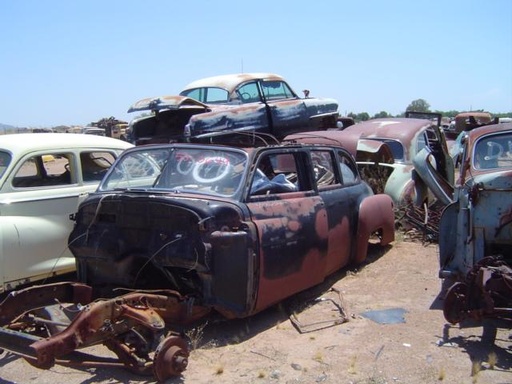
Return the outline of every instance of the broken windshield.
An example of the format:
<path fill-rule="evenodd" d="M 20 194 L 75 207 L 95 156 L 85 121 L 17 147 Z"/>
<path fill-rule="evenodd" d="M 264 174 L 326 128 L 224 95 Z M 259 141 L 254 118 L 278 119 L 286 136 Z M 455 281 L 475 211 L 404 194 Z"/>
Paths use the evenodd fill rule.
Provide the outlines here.
<path fill-rule="evenodd" d="M 179 147 L 171 155 L 168 160 L 164 170 L 155 184 L 155 188 L 170 190 L 177 192 L 193 192 L 227 196 L 235 194 L 240 189 L 243 173 L 246 167 L 246 155 L 242 152 L 232 150 L 204 147 L 189 148 Z"/>
<path fill-rule="evenodd" d="M 143 188 L 147 188 L 152 187 L 155 181 L 161 172 L 171 151 L 170 149 L 154 148 L 125 152 L 113 166 L 111 170 L 99 187 L 99 191 L 106 191 L 118 189 Z"/>
<path fill-rule="evenodd" d="M 242 151 L 201 146 L 182 146 L 176 146 L 145 148 L 127 152 L 120 157 L 109 174 L 102 183 L 99 190 L 106 191 L 118 189 L 149 188 L 170 191 L 177 193 L 184 192 L 202 193 L 225 196 L 230 196 L 236 193 L 240 187 L 247 160 L 246 154 Z"/>

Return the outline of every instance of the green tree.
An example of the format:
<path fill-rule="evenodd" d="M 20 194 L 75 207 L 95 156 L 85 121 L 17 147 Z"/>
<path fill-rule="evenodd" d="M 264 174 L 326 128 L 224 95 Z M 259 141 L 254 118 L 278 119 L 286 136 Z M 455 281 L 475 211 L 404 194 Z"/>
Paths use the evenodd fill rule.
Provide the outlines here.
<path fill-rule="evenodd" d="M 382 111 L 378 113 L 373 116 L 372 118 L 384 118 L 393 117 L 386 112 L 386 111 Z"/>
<path fill-rule="evenodd" d="M 366 121 L 370 119 L 370 117 L 368 113 L 367 112 L 363 112 L 358 114 L 357 115 L 356 120 L 361 121 Z"/>
<path fill-rule="evenodd" d="M 351 112 L 347 114 L 347 117 L 349 117 L 353 118 L 355 122 L 359 122 L 369 120 L 370 118 L 369 114 L 367 112 L 357 113 Z"/>
<path fill-rule="evenodd" d="M 440 113 L 444 116 L 452 118 L 454 118 L 457 114 L 461 113 L 457 110 L 451 110 L 447 111 L 436 111 L 436 113 Z"/>
<path fill-rule="evenodd" d="M 423 112 L 430 112 L 430 105 L 426 100 L 422 99 L 417 99 L 415 100 L 414 100 L 407 106 L 406 111 Z"/>

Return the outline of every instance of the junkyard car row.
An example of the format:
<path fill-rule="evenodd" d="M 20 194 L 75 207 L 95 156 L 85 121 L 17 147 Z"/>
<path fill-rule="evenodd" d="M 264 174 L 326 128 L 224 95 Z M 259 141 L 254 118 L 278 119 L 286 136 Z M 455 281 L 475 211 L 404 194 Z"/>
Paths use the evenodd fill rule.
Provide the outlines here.
<path fill-rule="evenodd" d="M 88 285 L 56 285 L 47 296 L 48 287 L 34 288 L 7 299 L 0 309 L 0 320 L 4 328 L 0 333 L 0 346 L 7 349 L 16 344 L 24 353 L 34 357 L 33 364 L 40 367 L 52 365 L 55 359 L 75 349 L 101 342 L 107 343 L 127 366 L 136 370 L 152 369 L 159 379 L 179 373 L 185 366 L 176 361 L 186 354 L 183 341 L 175 335 L 162 340 L 161 324 L 187 323 L 213 310 L 228 318 L 250 316 L 296 293 L 320 283 L 329 275 L 351 262 L 362 263 L 366 257 L 368 242 L 374 234 L 384 246 L 394 240 L 394 216 L 392 199 L 384 194 L 374 195 L 368 185 L 360 179 L 355 163 L 349 153 L 339 146 L 290 144 L 243 149 L 234 147 L 191 144 L 169 144 L 135 147 L 124 152 L 110 169 L 97 190 L 82 203 L 76 217 L 76 225 L 69 238 L 69 246 L 76 258 L 79 281 Z M 28 308 L 20 304 L 20 298 L 27 295 L 59 301 L 60 305 L 41 315 L 39 307 L 48 302 L 40 302 L 32 316 L 19 318 Z M 59 319 L 60 325 L 70 313 L 77 315 L 66 331 L 53 335 L 53 327 L 35 327 L 32 319 L 46 317 L 50 324 Z M 28 348 L 22 348 L 24 335 L 14 342 L 12 331 L 20 328 L 27 332 L 32 328 L 37 341 Z M 91 303 L 94 298 L 114 296 L 114 288 L 135 291 L 135 296 Z M 68 311 L 63 303 L 75 303 L 86 298 L 87 311 Z M 148 361 L 147 350 L 158 343 L 165 351 Z M 144 342 L 133 344 L 134 334 L 145 334 Z M 102 326 L 107 319 L 115 327 L 106 332 Z M 105 308 L 116 307 L 113 313 Z"/>
<path fill-rule="evenodd" d="M 151 115 L 133 119 L 130 129 L 136 148 L 119 140 L 119 147 L 74 148 L 70 140 L 66 151 L 42 148 L 16 159 L 15 152 L 2 152 L 2 192 L 41 191 L 46 184 L 38 184 L 40 177 L 51 180 L 52 192 L 61 195 L 71 186 L 89 194 L 68 203 L 58 220 L 70 215 L 73 222 L 56 224 L 69 236 L 67 242 L 74 259 L 55 252 L 56 238 L 41 229 L 33 242 L 20 224 L 2 225 L 3 257 L 9 244 L 37 246 L 22 253 L 40 257 L 47 264 L 36 274 L 24 277 L 22 272 L 39 265 L 29 258 L 24 265 L 4 257 L 1 268 L 7 289 L 57 271 L 77 270 L 77 281 L 30 287 L 8 295 L 0 307 L 0 347 L 18 354 L 39 368 L 49 368 L 69 353 L 101 342 L 114 352 L 121 363 L 137 373 L 153 373 L 159 381 L 180 373 L 187 367 L 188 347 L 177 327 L 215 313 L 228 319 L 249 317 L 299 292 L 320 284 L 328 276 L 351 263 L 364 263 L 370 239 L 386 245 L 394 240 L 396 209 L 407 205 L 428 206 L 435 202 L 445 204 L 440 229 L 440 277 L 454 280 L 444 307 L 446 319 L 454 324 L 468 318 L 507 317 L 512 305 L 507 281 L 512 279 L 508 256 L 512 242 L 512 204 L 510 200 L 512 167 L 512 124 L 472 126 L 459 140 L 460 176 L 455 182 L 455 168 L 439 119 L 413 117 L 376 119 L 340 127 L 336 101 L 327 99 L 299 98 L 280 76 L 269 74 L 246 74 L 214 77 L 192 82 L 177 96 L 144 99 L 132 106 L 130 111 L 151 111 Z M 92 182 L 84 168 L 88 159 L 98 167 Z M 13 205 L 13 196 L 5 196 L 1 209 L 2 217 Z M 47 162 L 62 163 L 60 171 L 48 172 Z M 38 170 L 23 173 L 27 163 Z M 55 213 L 55 204 L 46 204 Z"/>

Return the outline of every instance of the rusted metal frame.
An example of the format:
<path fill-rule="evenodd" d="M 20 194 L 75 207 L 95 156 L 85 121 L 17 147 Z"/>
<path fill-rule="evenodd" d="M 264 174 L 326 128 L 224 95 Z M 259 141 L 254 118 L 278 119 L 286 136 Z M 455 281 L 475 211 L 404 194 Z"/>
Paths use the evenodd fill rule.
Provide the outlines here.
<path fill-rule="evenodd" d="M 31 364 L 37 364 L 37 360 L 33 359 L 36 357 L 33 349 L 29 346 L 38 340 L 45 340 L 43 338 L 18 331 L 11 330 L 6 328 L 0 328 L 0 338 L 2 342 L 0 348 L 7 350 L 16 355 L 24 358 Z M 95 356 L 78 351 L 74 351 L 66 355 L 66 359 L 56 358 L 54 363 L 65 366 L 87 366 L 96 367 L 100 366 L 119 367 L 123 367 L 127 364 L 117 359 L 110 357 L 105 357 Z"/>
<path fill-rule="evenodd" d="M 33 351 L 30 347 L 31 344 L 42 339 L 41 337 L 36 336 L 25 333 L 18 331 L 5 328 L 0 328 L 0 351 L 7 350 L 13 352 L 14 354 L 26 357 L 33 357 L 34 355 Z"/>
<path fill-rule="evenodd" d="M 85 284 L 69 282 L 57 283 L 31 287 L 9 293 L 2 303 L 0 303 L 0 326 L 5 326 L 27 311 L 61 302 L 80 304 L 84 305 L 90 303 L 92 299 L 92 288 Z"/>
<path fill-rule="evenodd" d="M 449 290 L 446 296 L 443 310 L 447 321 L 455 324 L 466 319 L 472 319 L 480 321 L 486 318 L 495 318 L 512 319 L 512 287 L 509 282 L 512 281 L 512 270 L 508 264 L 499 257 L 495 256 L 491 256 L 483 259 L 468 272 L 465 282 L 459 282 L 453 285 Z M 511 306 L 503 307 L 503 304 Z"/>
<path fill-rule="evenodd" d="M 62 332 L 47 338 L 42 338 L 22 332 L 14 331 L 5 327 L 0 329 L 0 347 L 28 358 L 31 364 L 40 368 L 47 369 L 54 365 L 58 359 L 69 354 L 77 349 L 100 343 L 104 343 L 115 352 L 123 363 L 133 368 L 139 367 L 140 363 L 127 347 L 121 343 L 112 341 L 117 336 L 127 332 L 137 326 L 141 326 L 156 334 L 164 332 L 167 322 L 177 324 L 195 320 L 205 315 L 209 309 L 192 305 L 176 292 L 172 291 L 159 291 L 160 294 L 141 292 L 134 292 L 112 299 L 98 301 L 85 305 L 67 328 Z M 74 284 L 63 284 L 58 286 L 51 292 L 70 293 L 69 288 Z M 46 286 L 42 286 L 22 292 L 21 300 L 32 291 L 41 292 Z M 13 295 L 7 302 L 10 307 L 14 307 L 17 295 Z M 10 319 L 14 316 L 12 308 L 10 308 Z M 80 289 L 85 286 L 80 285 Z"/>
<path fill-rule="evenodd" d="M 30 345 L 35 360 L 32 364 L 46 370 L 55 364 L 55 359 L 65 355 L 77 349 L 99 343 L 126 332 L 137 324 L 143 326 L 154 332 L 163 331 L 165 323 L 155 311 L 147 308 L 132 308 L 121 300 L 115 299 L 100 302 L 96 302 L 84 308 L 64 331 L 49 338 L 39 340 Z"/>

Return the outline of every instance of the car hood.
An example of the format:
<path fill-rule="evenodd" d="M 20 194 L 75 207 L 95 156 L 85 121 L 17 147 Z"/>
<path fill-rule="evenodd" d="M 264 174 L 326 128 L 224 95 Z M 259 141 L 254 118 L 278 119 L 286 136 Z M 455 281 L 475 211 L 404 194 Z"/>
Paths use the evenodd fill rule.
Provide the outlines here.
<path fill-rule="evenodd" d="M 142 111 L 151 111 L 170 110 L 174 110 L 186 107 L 193 107 L 200 108 L 205 110 L 209 109 L 208 105 L 202 103 L 194 99 L 188 97 L 180 96 L 163 96 L 159 97 L 147 98 L 138 101 L 131 106 L 128 110 L 128 113 Z"/>
<path fill-rule="evenodd" d="M 146 220 L 152 221 L 155 215 L 148 215 L 147 206 L 171 206 L 188 212 L 199 220 L 206 219 L 212 219 L 220 211 L 228 209 L 237 211 L 239 206 L 237 202 L 228 198 L 216 198 L 213 196 L 207 196 L 189 193 L 170 193 L 167 191 L 159 192 L 153 189 L 146 190 L 142 189 L 138 190 L 137 189 L 114 193 L 94 193 L 90 194 L 86 201 L 80 205 L 79 214 L 91 215 L 92 221 L 101 222 L 101 215 L 107 213 L 117 216 L 127 216 L 134 215 L 138 221 L 142 221 L 144 216 Z M 167 219 L 171 221 L 176 219 L 170 214 Z M 124 221 L 123 220 L 115 220 L 111 222 L 119 223 Z M 90 225 L 89 221 L 86 225 Z"/>
<path fill-rule="evenodd" d="M 485 189 L 512 190 L 512 169 L 505 169 L 507 170 L 502 170 L 480 174 L 468 179 L 467 182 L 468 185 L 479 185 Z"/>

